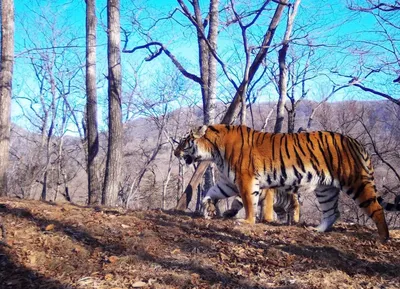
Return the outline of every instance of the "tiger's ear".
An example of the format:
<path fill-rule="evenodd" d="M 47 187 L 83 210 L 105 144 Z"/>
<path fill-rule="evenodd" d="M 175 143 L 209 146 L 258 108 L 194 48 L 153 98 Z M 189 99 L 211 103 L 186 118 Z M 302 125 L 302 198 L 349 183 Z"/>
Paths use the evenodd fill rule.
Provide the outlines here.
<path fill-rule="evenodd" d="M 193 137 L 196 138 L 200 138 L 205 135 L 206 129 L 207 131 L 207 127 L 208 126 L 204 125 L 198 128 L 198 129 L 193 131 Z"/>

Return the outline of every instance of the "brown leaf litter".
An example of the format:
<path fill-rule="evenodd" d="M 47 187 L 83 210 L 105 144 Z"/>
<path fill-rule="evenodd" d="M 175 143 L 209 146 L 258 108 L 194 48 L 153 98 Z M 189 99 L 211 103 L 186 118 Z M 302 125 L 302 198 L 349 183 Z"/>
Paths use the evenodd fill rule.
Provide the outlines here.
<path fill-rule="evenodd" d="M 0 202 L 0 218 L 7 230 L 7 244 L 0 244 L 0 288 L 18 289 L 41 288 L 248 288 L 400 288 L 400 230 L 391 230 L 391 240 L 386 244 L 379 244 L 376 230 L 361 226 L 338 223 L 332 232 L 318 233 L 301 226 L 279 226 L 262 224 L 237 226 L 233 220 L 205 220 L 201 217 L 170 211 L 155 210 L 130 212 L 120 209 L 107 209 L 83 207 L 66 204 L 55 204 L 33 201 L 2 198 Z"/>

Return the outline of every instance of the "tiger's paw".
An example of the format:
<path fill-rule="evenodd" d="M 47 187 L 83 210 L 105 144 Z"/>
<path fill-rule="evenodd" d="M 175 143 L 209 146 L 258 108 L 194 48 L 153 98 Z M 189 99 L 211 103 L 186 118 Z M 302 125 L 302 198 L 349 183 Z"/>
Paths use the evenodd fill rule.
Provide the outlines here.
<path fill-rule="evenodd" d="M 271 219 L 267 218 L 269 219 L 261 219 L 260 222 L 263 223 L 267 224 L 274 223 L 275 223 L 273 218 Z"/>

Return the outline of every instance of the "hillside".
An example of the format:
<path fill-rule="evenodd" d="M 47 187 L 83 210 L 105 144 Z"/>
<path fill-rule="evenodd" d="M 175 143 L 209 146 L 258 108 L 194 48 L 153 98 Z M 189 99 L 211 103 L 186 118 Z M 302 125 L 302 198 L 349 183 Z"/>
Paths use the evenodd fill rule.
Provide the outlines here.
<path fill-rule="evenodd" d="M 13 199 L 0 199 L 0 217 L 8 232 L 7 244 L 0 245 L 0 288 L 134 288 L 138 287 L 149 288 L 397 288 L 400 281 L 400 231 L 391 231 L 392 240 L 384 245 L 377 242 L 376 231 L 361 226 L 338 224 L 332 232 L 322 234 L 314 232 L 304 226 L 278 226 L 259 224 L 252 226 L 239 226 L 230 220 L 205 220 L 199 217 L 173 212 L 156 210 L 132 212 L 81 207 L 68 204 L 55 204 Z"/>

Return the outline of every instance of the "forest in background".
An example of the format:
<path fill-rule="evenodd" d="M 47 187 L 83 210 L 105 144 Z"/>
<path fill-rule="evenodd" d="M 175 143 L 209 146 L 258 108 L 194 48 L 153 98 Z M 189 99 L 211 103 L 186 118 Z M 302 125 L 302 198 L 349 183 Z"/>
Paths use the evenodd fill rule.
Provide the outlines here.
<path fill-rule="evenodd" d="M 390 200 L 399 194 L 399 65 L 399 1 L 384 3 L 372 0 L 334 3 L 306 1 L 187 1 L 85 1 L 37 1 L 15 2 L 15 44 L 13 80 L 11 144 L 8 137 L 7 110 L 2 109 L 1 155 L 9 155 L 9 161 L 1 163 L 0 192 L 9 196 L 86 204 L 101 204 L 138 209 L 182 207 L 188 186 L 204 192 L 215 180 L 215 171 L 208 169 L 203 182 L 201 177 L 206 168 L 201 165 L 195 170 L 179 163 L 172 154 L 176 142 L 191 128 L 202 123 L 240 123 L 270 132 L 293 132 L 299 129 L 337 131 L 354 137 L 367 147 L 373 158 L 379 192 Z M 13 6 L 13 1 L 9 0 L 2 5 L 2 28 L 10 28 L 8 5 Z M 344 201 L 349 220 L 364 223 L 366 219 Z M 10 38 L 2 37 L 2 71 L 7 71 L 10 57 L 3 44 Z M 316 204 L 311 198 L 303 211 Z M 192 201 L 189 208 L 196 210 L 196 203 Z"/>
<path fill-rule="evenodd" d="M 166 133 L 174 132 L 173 139 L 180 139 L 188 130 L 201 124 L 201 109 L 197 107 L 185 107 L 163 116 L 163 127 L 159 127 L 160 119 L 150 117 L 133 120 L 124 124 L 124 165 L 127 169 L 122 172 L 123 185 L 120 192 L 118 206 L 133 209 L 171 209 L 176 208 L 177 202 L 194 171 L 193 165 L 188 166 L 173 156 L 174 145 L 169 142 Z M 399 163 L 400 129 L 399 125 L 400 109 L 388 101 L 341 101 L 321 105 L 315 114 L 312 130 L 325 130 L 337 132 L 352 136 L 365 145 L 371 154 L 375 170 L 376 184 L 379 192 L 388 200 L 394 200 L 399 184 L 397 173 L 400 169 Z M 44 152 L 40 156 L 40 135 L 34 134 L 15 126 L 11 134 L 11 161 L 12 175 L 9 196 L 31 199 L 40 199 L 43 185 L 37 181 L 46 160 Z M 83 205 L 87 203 L 87 179 L 84 165 L 85 157 L 81 140 L 77 137 L 66 135 L 63 141 L 65 155 L 62 156 L 61 167 L 53 167 L 48 180 L 49 188 L 48 201 L 61 202 L 70 202 Z M 274 116 L 268 119 L 269 113 L 275 109 L 275 103 L 260 103 L 252 106 L 253 118 L 249 115 L 248 123 L 258 130 L 272 131 L 275 121 Z M 356 204 L 343 195 L 341 205 L 342 219 L 348 222 L 367 223 L 369 218 L 358 211 Z M 314 194 L 302 195 L 302 221 L 309 223 L 317 223 L 320 217 L 314 213 L 318 207 Z M 311 112 L 319 103 L 305 100 L 297 109 L 297 123 L 296 130 L 307 125 Z M 106 135 L 102 134 L 100 141 L 102 165 L 105 166 L 106 146 Z M 398 225 L 398 213 L 387 213 L 389 224 Z M 196 210 L 196 202 L 202 190 L 201 186 L 190 207 L 191 212 Z M 64 185 L 56 184 L 60 177 L 58 169 L 61 169 Z M 224 104 L 218 104 L 217 109 L 219 115 L 223 114 Z M 229 208 L 229 203 L 224 202 L 220 205 L 222 210 Z M 32 152 L 36 157 L 31 157 Z"/>

